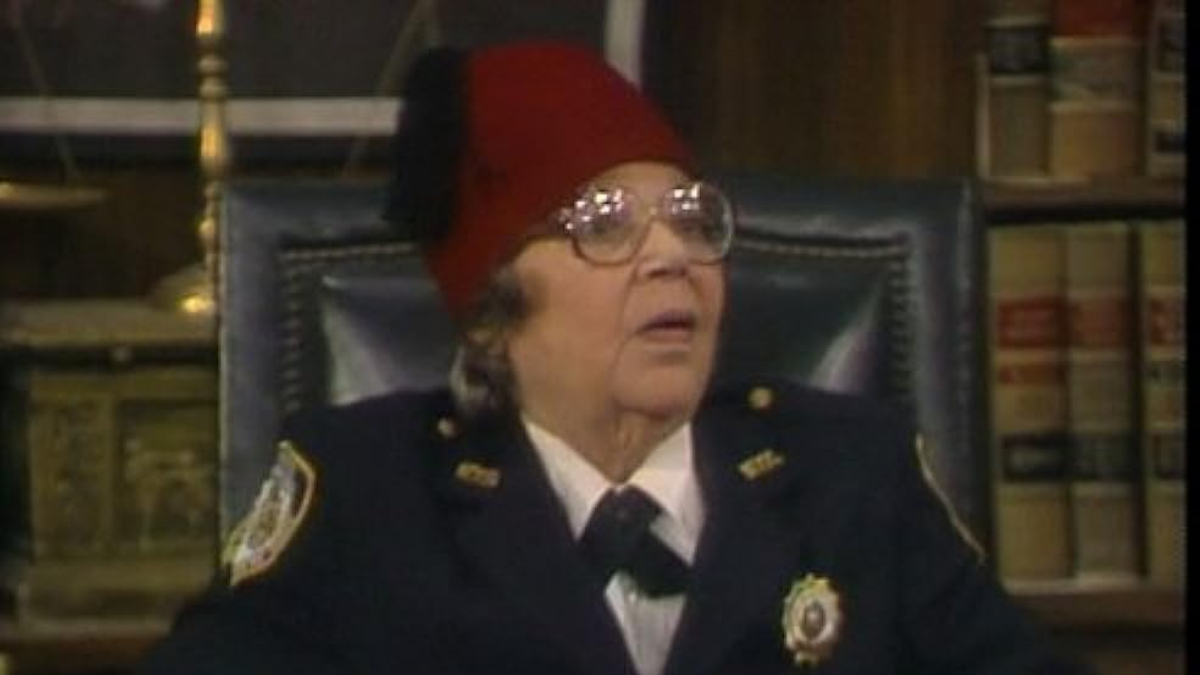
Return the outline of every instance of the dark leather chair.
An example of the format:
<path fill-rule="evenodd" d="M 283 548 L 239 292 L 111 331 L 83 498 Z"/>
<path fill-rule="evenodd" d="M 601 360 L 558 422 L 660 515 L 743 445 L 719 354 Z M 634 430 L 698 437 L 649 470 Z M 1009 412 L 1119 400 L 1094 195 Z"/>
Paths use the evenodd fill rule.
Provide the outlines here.
<path fill-rule="evenodd" d="M 717 174 L 737 205 L 741 230 L 730 263 L 730 288 L 725 340 L 715 377 L 718 381 L 752 379 L 757 375 L 783 376 L 820 387 L 887 397 L 910 409 L 925 440 L 933 472 L 965 523 L 979 536 L 988 532 L 983 367 L 981 232 L 973 186 L 967 181 L 818 181 L 771 175 Z M 443 383 L 453 349 L 453 333 L 413 245 L 394 239 L 379 215 L 383 189 L 369 185 L 234 182 L 227 191 L 223 210 L 220 353 L 221 361 L 222 528 L 226 530 L 249 505 L 271 462 L 281 416 L 309 406 L 346 403 L 396 388 L 429 388 Z"/>

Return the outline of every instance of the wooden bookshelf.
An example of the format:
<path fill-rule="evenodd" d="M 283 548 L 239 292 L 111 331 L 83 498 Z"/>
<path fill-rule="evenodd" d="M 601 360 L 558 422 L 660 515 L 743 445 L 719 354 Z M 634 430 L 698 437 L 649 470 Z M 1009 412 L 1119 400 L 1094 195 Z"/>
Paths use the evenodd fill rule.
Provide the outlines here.
<path fill-rule="evenodd" d="M 1040 586 L 1014 586 L 1009 588 L 1020 604 L 1032 612 L 1043 624 L 1052 629 L 1104 629 L 1126 628 L 1182 631 L 1185 615 L 1183 596 L 1180 590 L 1130 585 L 1124 586 L 1063 583 Z"/>
<path fill-rule="evenodd" d="M 133 621 L 127 622 L 71 621 L 18 626 L 6 618 L 0 618 L 0 653 L 8 656 L 10 672 L 16 675 L 50 675 L 120 673 L 130 671 L 153 644 L 167 634 L 168 626 L 167 622 Z"/>
<path fill-rule="evenodd" d="M 1183 590 L 1151 586 L 1144 582 L 1102 583 L 1065 580 L 1041 583 L 1007 584 L 1016 601 L 1053 635 L 1055 642 L 1093 666 L 1099 675 L 1180 675 L 1184 674 L 1184 631 L 1186 615 Z M 1054 224 L 1086 223 L 1092 221 L 1137 221 L 1179 218 L 1185 213 L 1186 193 L 1182 180 L 1138 177 L 1071 182 L 1043 180 L 1007 181 L 982 181 L 979 188 L 984 221 L 997 229 Z"/>
<path fill-rule="evenodd" d="M 985 216 L 989 223 L 995 224 L 1042 219 L 1079 220 L 1094 218 L 1139 218 L 1175 216 L 1183 211 L 1185 204 L 1185 191 L 1182 181 L 1143 178 L 1071 182 L 1057 182 L 1037 180 L 1004 182 L 992 181 L 983 183 L 981 195 Z"/>
<path fill-rule="evenodd" d="M 1185 668 L 1184 624 L 1186 618 L 1182 591 L 1136 585 L 1102 586 L 1065 583 L 1009 587 L 1016 600 L 1050 631 L 1058 645 L 1093 667 L 1098 675 L 1183 675 Z"/>

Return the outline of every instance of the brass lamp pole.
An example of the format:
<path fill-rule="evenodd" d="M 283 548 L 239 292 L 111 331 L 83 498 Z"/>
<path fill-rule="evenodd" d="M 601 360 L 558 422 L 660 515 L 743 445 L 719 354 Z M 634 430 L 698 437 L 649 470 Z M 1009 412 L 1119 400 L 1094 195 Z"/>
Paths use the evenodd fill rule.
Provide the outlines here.
<path fill-rule="evenodd" d="M 228 90 L 225 81 L 226 63 L 220 49 L 225 35 L 225 18 L 222 0 L 199 0 L 196 27 L 196 37 L 199 50 L 198 68 L 199 78 L 199 138 L 198 147 L 203 195 L 203 203 L 197 225 L 197 234 L 203 255 L 202 263 L 190 266 L 163 279 L 152 293 L 152 298 L 158 303 L 188 314 L 211 315 L 216 312 L 215 289 L 218 272 L 217 258 L 219 214 L 224 181 L 231 163 L 231 147 L 228 133 L 225 104 Z"/>

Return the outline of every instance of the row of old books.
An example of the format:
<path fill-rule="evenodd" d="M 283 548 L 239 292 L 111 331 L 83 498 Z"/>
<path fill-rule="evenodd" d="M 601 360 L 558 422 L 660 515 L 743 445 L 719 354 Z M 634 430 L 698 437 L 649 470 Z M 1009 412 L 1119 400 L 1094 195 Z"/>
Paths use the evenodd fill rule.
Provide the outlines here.
<path fill-rule="evenodd" d="M 1186 459 L 1184 403 L 1184 228 L 1182 219 L 1033 223 L 993 228 L 989 233 L 991 430 L 994 541 L 999 573 L 1006 582 L 1059 581 L 1137 583 L 1179 588 L 1184 574 L 1184 466 Z"/>
<path fill-rule="evenodd" d="M 987 178 L 1068 181 L 1134 176 L 1181 177 L 1185 167 L 1185 0 L 991 0 L 987 25 L 987 53 L 980 72 L 980 172 Z"/>

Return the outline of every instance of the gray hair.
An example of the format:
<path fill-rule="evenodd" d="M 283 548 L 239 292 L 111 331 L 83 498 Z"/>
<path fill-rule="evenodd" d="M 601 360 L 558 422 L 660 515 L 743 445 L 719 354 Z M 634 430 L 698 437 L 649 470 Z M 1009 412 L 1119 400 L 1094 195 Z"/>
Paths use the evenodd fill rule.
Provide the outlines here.
<path fill-rule="evenodd" d="M 507 351 L 507 341 L 510 334 L 527 316 L 529 309 L 528 299 L 511 265 L 504 265 L 493 275 L 461 325 L 460 340 L 449 374 L 449 387 L 459 413 L 469 419 L 488 414 L 515 410 L 517 406 L 514 378 Z"/>

